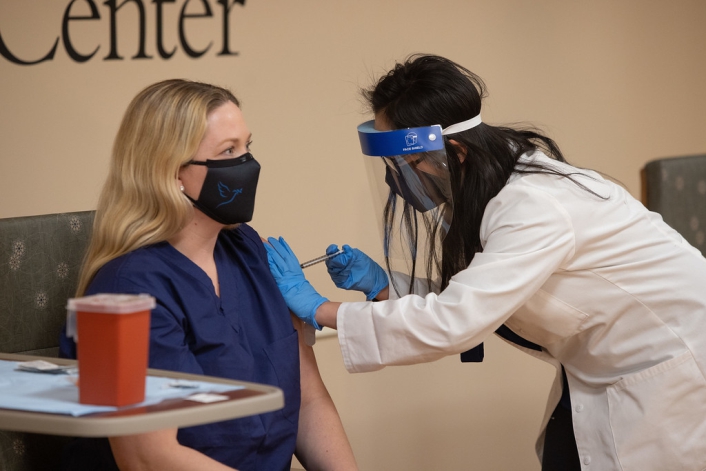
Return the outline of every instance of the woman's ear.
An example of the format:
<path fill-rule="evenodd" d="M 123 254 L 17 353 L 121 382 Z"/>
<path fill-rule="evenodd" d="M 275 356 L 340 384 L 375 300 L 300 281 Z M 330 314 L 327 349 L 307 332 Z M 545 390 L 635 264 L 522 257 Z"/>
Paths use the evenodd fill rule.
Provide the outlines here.
<path fill-rule="evenodd" d="M 457 141 L 453 139 L 449 139 L 449 143 L 453 146 L 458 156 L 460 164 L 464 162 L 467 154 L 467 148 Z"/>

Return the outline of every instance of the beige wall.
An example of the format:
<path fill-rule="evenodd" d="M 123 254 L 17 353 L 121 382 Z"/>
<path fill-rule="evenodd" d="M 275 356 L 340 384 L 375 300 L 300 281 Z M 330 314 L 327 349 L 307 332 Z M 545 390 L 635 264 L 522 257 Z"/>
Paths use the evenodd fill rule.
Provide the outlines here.
<path fill-rule="evenodd" d="M 137 50 L 136 7 L 127 3 L 118 13 L 118 47 L 123 61 L 104 61 L 111 45 L 107 7 L 96 1 L 101 20 L 71 22 L 71 42 L 82 55 L 99 48 L 93 59 L 81 64 L 71 61 L 60 38 L 54 59 L 34 66 L 19 66 L 0 58 L 0 217 L 93 209 L 105 174 L 113 136 L 128 101 L 145 85 L 164 78 L 187 77 L 231 87 L 242 100 L 244 113 L 254 135 L 253 153 L 263 165 L 254 225 L 262 235 L 284 235 L 302 259 L 318 257 L 329 243 L 349 243 L 379 256 L 379 241 L 363 162 L 354 127 L 366 117 L 356 90 L 411 52 L 433 52 L 463 63 L 486 80 L 490 93 L 482 114 L 489 123 L 533 122 L 557 139 L 570 162 L 602 171 L 622 181 L 635 196 L 639 194 L 639 169 L 652 158 L 706 151 L 706 3 L 702 0 L 649 1 L 643 0 L 601 1 L 443 0 L 272 1 L 252 0 L 232 8 L 230 47 L 241 55 L 221 58 L 221 6 L 209 0 L 215 18 L 187 20 L 188 40 L 200 50 L 213 40 L 213 47 L 200 60 L 186 57 L 177 41 L 178 11 L 186 0 L 164 5 L 164 45 L 179 48 L 171 60 L 160 59 L 155 51 L 154 3 L 143 0 L 147 13 L 147 51 L 154 59 L 131 60 Z M 427 365 L 391 368 L 372 374 L 350 375 L 343 369 L 336 337 L 325 337 L 316 345 L 321 371 L 339 409 L 362 470 L 478 470 L 539 469 L 532 449 L 553 371 L 495 339 L 488 340 L 485 364 L 463 366 L 455 357 Z M 43 57 L 61 34 L 61 19 L 70 0 L 0 0 L 0 34 L 13 53 L 28 60 Z M 352 300 L 361 297 L 337 291 L 320 265 L 307 271 L 313 284 L 331 299 Z M 72 16 L 90 13 L 85 0 L 75 0 Z M 191 0 L 188 11 L 201 12 L 201 2 Z"/>

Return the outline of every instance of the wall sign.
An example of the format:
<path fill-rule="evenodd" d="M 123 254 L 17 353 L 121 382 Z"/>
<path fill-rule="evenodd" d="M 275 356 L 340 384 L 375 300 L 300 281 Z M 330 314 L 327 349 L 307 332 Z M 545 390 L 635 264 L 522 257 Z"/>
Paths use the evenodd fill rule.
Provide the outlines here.
<path fill-rule="evenodd" d="M 148 55 L 146 51 L 146 3 L 152 3 L 155 12 L 156 24 L 155 34 L 156 52 L 159 57 L 166 60 L 170 59 L 180 46 L 184 53 L 193 58 L 199 58 L 209 51 L 214 42 L 210 42 L 206 49 L 196 50 L 189 44 L 186 34 L 186 23 L 200 19 L 214 17 L 214 11 L 222 17 L 220 34 L 222 46 L 218 56 L 231 56 L 238 55 L 238 51 L 231 51 L 229 47 L 229 34 L 231 9 L 236 4 L 245 5 L 245 0 L 215 0 L 214 4 L 219 4 L 221 8 L 212 8 L 208 0 L 195 0 L 201 4 L 202 11 L 198 13 L 186 13 L 187 5 L 193 0 L 183 0 L 178 18 L 178 27 L 179 45 L 164 45 L 163 36 L 164 8 L 177 8 L 177 0 L 124 0 L 120 3 L 116 0 L 106 0 L 102 3 L 108 10 L 107 14 L 110 31 L 110 51 L 102 60 L 124 60 L 118 51 L 117 23 L 119 10 L 129 3 L 135 5 L 139 13 L 139 49 L 132 59 L 153 59 L 154 55 Z M 44 56 L 39 58 L 19 57 L 11 51 L 12 45 L 6 44 L 0 31 L 0 54 L 10 62 L 21 65 L 33 65 L 53 60 L 60 41 L 60 39 L 68 56 L 76 62 L 81 63 L 91 60 L 99 50 L 101 46 L 97 44 L 90 54 L 80 54 L 71 39 L 70 30 L 72 23 L 80 21 L 99 21 L 103 20 L 94 0 L 71 0 L 66 7 L 61 23 L 56 26 L 61 29 L 61 34 L 57 36 L 53 44 L 47 44 L 47 51 Z M 85 2 L 90 9 L 90 15 L 82 15 L 72 14 L 72 8 L 77 1 Z"/>

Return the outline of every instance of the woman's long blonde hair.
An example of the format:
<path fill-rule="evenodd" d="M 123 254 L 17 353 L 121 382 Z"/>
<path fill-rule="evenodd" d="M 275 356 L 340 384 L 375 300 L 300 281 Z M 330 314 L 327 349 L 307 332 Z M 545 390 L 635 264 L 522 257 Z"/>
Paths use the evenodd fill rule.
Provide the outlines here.
<path fill-rule="evenodd" d="M 180 191 L 177 182 L 179 169 L 193 157 L 206 131 L 207 116 L 215 109 L 229 101 L 239 106 L 239 102 L 229 90 L 215 86 L 197 82 L 176 79 L 159 82 L 144 89 L 132 101 L 126 111 L 115 139 L 109 172 L 98 202 L 91 241 L 79 275 L 77 296 L 82 296 L 98 270 L 109 261 L 141 247 L 166 240 L 177 234 L 191 218 L 193 207 Z"/>

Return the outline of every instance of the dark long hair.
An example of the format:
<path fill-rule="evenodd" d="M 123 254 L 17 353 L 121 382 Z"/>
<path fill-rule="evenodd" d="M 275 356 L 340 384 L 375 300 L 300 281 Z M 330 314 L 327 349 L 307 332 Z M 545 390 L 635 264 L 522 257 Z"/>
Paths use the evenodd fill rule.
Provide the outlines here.
<path fill-rule="evenodd" d="M 406 232 L 407 247 L 412 263 L 411 277 L 413 282 L 416 267 L 420 219 L 425 227 L 427 236 L 426 271 L 429 280 L 435 270 L 440 277 L 441 289 L 445 288 L 453 275 L 468 267 L 475 255 L 483 250 L 480 240 L 480 225 L 487 203 L 499 193 L 513 173 L 548 173 L 568 178 L 581 187 L 589 191 L 586 187 L 572 178 L 573 173 L 565 174 L 554 168 L 535 163 L 528 163 L 516 168 L 519 157 L 538 149 L 557 161 L 566 162 L 556 142 L 532 128 L 495 127 L 483 123 L 472 129 L 444 137 L 452 186 L 453 208 L 452 222 L 448 230 L 426 215 L 416 212 L 405 202 L 402 209 L 401 230 Z M 361 91 L 375 115 L 384 117 L 393 129 L 426 126 L 438 124 L 443 128 L 472 118 L 481 112 L 481 100 L 487 96 L 485 83 L 469 70 L 442 56 L 416 54 L 397 64 L 371 88 Z M 384 212 L 386 265 L 390 272 L 389 246 L 397 209 L 396 197 L 391 193 Z M 443 231 L 444 235 L 439 256 L 438 240 Z M 463 150 L 448 142 L 453 139 Z M 461 161 L 459 152 L 465 152 L 465 158 Z"/>

